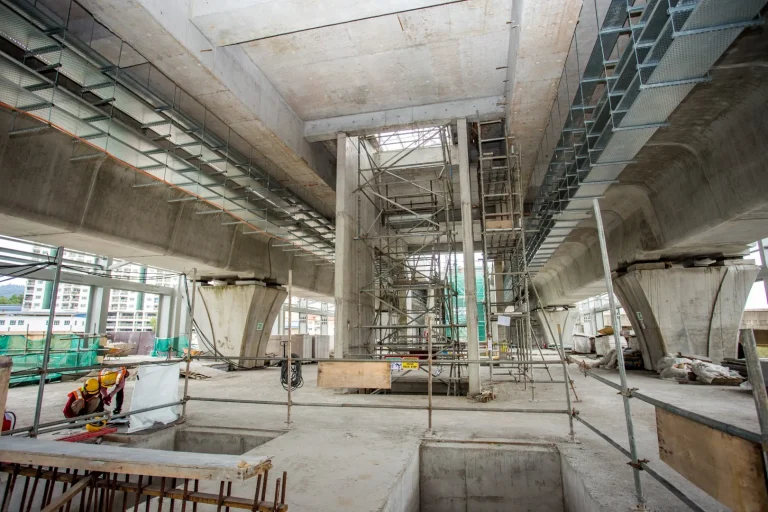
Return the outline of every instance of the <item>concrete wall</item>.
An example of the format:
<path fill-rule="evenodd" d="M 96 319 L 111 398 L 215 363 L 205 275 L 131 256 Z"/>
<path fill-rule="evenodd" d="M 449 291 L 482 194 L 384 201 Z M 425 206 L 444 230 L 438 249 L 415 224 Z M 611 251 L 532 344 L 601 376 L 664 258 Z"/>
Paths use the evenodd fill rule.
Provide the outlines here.
<path fill-rule="evenodd" d="M 538 309 L 532 311 L 532 320 L 535 320 L 536 327 L 534 327 L 537 338 L 542 346 L 545 344 L 550 347 L 556 344 L 560 345 L 560 337 L 558 333 L 558 325 L 562 334 L 562 338 L 564 346 L 572 346 L 572 337 L 575 325 L 580 315 L 578 310 L 575 306 L 566 310 L 560 309 L 555 311 Z"/>
<path fill-rule="evenodd" d="M 563 497 L 560 454 L 555 447 L 502 445 L 498 444 L 440 443 L 427 441 L 420 447 L 420 480 L 421 512 L 455 512 L 470 510 L 474 512 L 520 510 L 543 510 L 554 512 L 563 511 Z"/>
<path fill-rule="evenodd" d="M 400 474 L 384 506 L 379 509 L 382 512 L 420 512 L 420 496 L 419 453 L 417 452 L 412 456 L 407 465 Z"/>
<path fill-rule="evenodd" d="M 609 512 L 609 510 L 603 507 L 595 501 L 583 480 L 571 463 L 568 457 L 564 455 L 560 457 L 561 461 L 561 471 L 563 484 L 562 493 L 563 491 L 564 512 Z M 610 509 L 611 512 L 616 509 Z"/>
<path fill-rule="evenodd" d="M 327 295 L 333 294 L 333 272 L 326 267 L 319 267 L 272 247 L 274 240 L 265 236 L 245 235 L 239 226 L 222 226 L 220 216 L 196 214 L 211 208 L 199 201 L 167 202 L 172 198 L 182 197 L 181 192 L 158 186 L 135 188 L 134 185 L 153 183 L 151 179 L 121 162 L 105 155 L 96 159 L 72 161 L 73 156 L 94 153 L 94 149 L 81 144 L 73 145 L 71 137 L 53 129 L 21 136 L 8 137 L 12 121 L 11 113 L 0 108 L 0 230 L 2 234 L 128 260 L 141 264 L 185 272 L 197 267 L 199 276 L 246 276 L 286 285 L 289 267 L 293 266 L 294 280 L 301 288 Z M 41 126 L 38 121 L 18 114 L 13 129 Z"/>

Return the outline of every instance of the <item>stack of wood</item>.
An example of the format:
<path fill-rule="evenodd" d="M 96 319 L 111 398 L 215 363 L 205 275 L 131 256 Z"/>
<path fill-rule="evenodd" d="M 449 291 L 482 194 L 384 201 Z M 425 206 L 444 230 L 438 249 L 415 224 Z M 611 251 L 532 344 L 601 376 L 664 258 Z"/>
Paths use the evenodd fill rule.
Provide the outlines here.
<path fill-rule="evenodd" d="M 626 350 L 626 348 L 623 352 L 624 360 L 626 369 L 635 369 L 639 370 L 644 369 L 644 364 L 641 352 L 638 350 Z"/>
<path fill-rule="evenodd" d="M 721 365 L 729 368 L 737 372 L 746 379 L 748 378 L 748 374 L 745 359 L 725 358 L 721 363 Z"/>

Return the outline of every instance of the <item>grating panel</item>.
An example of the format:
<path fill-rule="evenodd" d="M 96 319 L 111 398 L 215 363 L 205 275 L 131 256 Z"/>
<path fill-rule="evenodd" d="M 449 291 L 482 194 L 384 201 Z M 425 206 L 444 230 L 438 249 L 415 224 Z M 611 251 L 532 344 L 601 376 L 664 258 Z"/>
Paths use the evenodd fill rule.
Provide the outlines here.
<path fill-rule="evenodd" d="M 764 6 L 766 0 L 701 0 L 694 11 L 691 14 L 683 26 L 681 30 L 693 30 L 750 20 L 755 17 L 756 13 Z"/>
<path fill-rule="evenodd" d="M 651 124 L 664 122 L 696 84 L 692 83 L 642 89 L 629 110 L 622 120 L 619 126 L 624 127 Z"/>
<path fill-rule="evenodd" d="M 703 76 L 741 32 L 742 28 L 733 28 L 677 37 L 659 62 L 647 83 L 654 84 L 678 80 L 698 78 Z"/>
<path fill-rule="evenodd" d="M 656 131 L 657 127 L 651 128 L 641 128 L 623 131 L 614 132 L 610 143 L 602 153 L 599 158 L 597 163 L 608 162 L 624 161 L 633 159 L 648 140 Z"/>

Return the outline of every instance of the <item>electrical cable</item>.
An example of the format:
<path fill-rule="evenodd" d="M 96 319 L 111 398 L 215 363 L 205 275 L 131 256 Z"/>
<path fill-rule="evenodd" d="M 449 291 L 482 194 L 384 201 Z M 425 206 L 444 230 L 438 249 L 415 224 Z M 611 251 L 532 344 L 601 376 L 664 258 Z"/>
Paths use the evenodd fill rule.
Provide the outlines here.
<path fill-rule="evenodd" d="M 304 382 L 302 374 L 302 369 L 298 354 L 292 353 L 290 357 L 295 358 L 291 363 L 291 392 L 303 386 Z M 288 390 L 288 360 L 284 360 L 280 362 L 281 366 L 280 379 L 282 385 L 285 390 Z"/>
<path fill-rule="evenodd" d="M 197 320 L 193 320 L 193 325 L 195 328 L 199 339 L 207 350 L 226 362 L 233 368 L 243 370 L 248 370 L 252 369 L 243 366 L 237 362 L 222 355 L 219 355 L 214 342 L 212 342 L 207 338 L 198 324 Z M 192 310 L 187 279 L 185 277 L 184 281 L 185 293 L 188 310 L 191 314 Z"/>
<path fill-rule="evenodd" d="M 33 273 L 49 267 L 54 265 L 50 263 L 41 263 L 41 264 L 33 266 L 25 271 L 20 271 L 22 272 L 4 274 L 5 278 L 0 280 L 0 284 L 7 282 L 14 279 L 22 278 Z"/>

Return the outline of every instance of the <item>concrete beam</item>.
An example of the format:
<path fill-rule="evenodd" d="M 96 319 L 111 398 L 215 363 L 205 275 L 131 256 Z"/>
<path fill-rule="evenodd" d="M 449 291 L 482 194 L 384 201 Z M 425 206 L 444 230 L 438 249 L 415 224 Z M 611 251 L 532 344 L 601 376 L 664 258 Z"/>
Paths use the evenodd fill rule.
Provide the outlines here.
<path fill-rule="evenodd" d="M 768 50 L 768 37 L 758 30 L 744 33 L 711 71 L 712 81 L 705 86 L 697 86 L 669 118 L 670 126 L 658 130 L 619 177 L 619 183 L 608 188 L 600 204 L 605 224 L 611 268 L 619 271 L 639 261 L 676 261 L 705 257 L 733 257 L 747 252 L 749 244 L 768 235 L 768 164 L 763 156 L 768 152 L 768 140 L 762 136 L 768 129 L 768 69 L 763 58 Z M 593 219 L 587 219 L 571 232 L 534 279 L 544 302 L 548 304 L 568 304 L 604 292 L 602 262 Z"/>
<path fill-rule="evenodd" d="M 255 148 L 250 157 L 255 163 L 321 213 L 330 219 L 333 215 L 335 199 L 332 156 L 322 146 L 308 143 L 303 137 L 303 122 L 273 85 L 240 46 L 215 48 L 189 19 L 190 1 L 162 2 L 151 0 L 82 0 L 82 4 L 99 21 L 128 43 L 155 67 L 178 85 L 183 91 L 175 101 L 194 106 L 197 101 Z"/>
<path fill-rule="evenodd" d="M 374 2 L 362 2 L 358 0 L 334 0 L 322 2 L 308 2 L 304 0 L 221 0 L 214 2 L 207 0 L 192 0 L 190 4 L 190 19 L 209 40 L 218 46 L 230 45 L 328 26 L 340 24 L 407 11 L 456 3 L 457 0 L 378 0 Z"/>
<path fill-rule="evenodd" d="M 71 136 L 54 130 L 13 137 L 9 137 L 9 127 L 24 128 L 40 126 L 40 122 L 18 114 L 13 122 L 8 110 L 0 110 L 0 194 L 0 232 L 6 235 L 74 249 L 185 273 L 197 267 L 199 276 L 251 277 L 269 283 L 287 284 L 288 269 L 293 267 L 294 279 L 304 289 L 330 296 L 333 292 L 333 272 L 274 246 L 275 239 L 262 235 L 244 234 L 242 225 L 224 226 L 221 222 L 234 220 L 231 216 L 197 215 L 211 208 L 202 201 L 168 202 L 183 195 L 180 191 L 161 186 L 134 187 L 157 182 L 123 163 L 105 155 L 96 159 L 74 160 L 70 157 L 94 153 L 94 149 L 82 144 L 73 145 Z M 105 283 L 85 282 L 95 276 L 71 277 L 87 284 L 129 288 L 134 283 L 117 284 L 107 278 Z"/>
<path fill-rule="evenodd" d="M 171 295 L 175 294 L 175 288 L 135 282 L 88 274 L 81 274 L 64 271 L 62 271 L 60 280 L 65 283 L 86 286 L 97 287 L 106 289 L 106 301 L 108 301 L 109 295 L 109 288 L 113 289 L 162 295 Z M 51 268 L 46 268 L 27 274 L 25 272 L 25 278 L 37 280 L 53 281 L 55 276 L 55 269 Z M 13 277 L 15 272 L 19 269 L 11 269 L 9 270 L 0 270 L 0 276 L 6 276 Z"/>
<path fill-rule="evenodd" d="M 424 126 L 432 126 L 449 123 L 458 118 L 477 119 L 478 115 L 482 121 L 504 118 L 503 96 L 486 97 L 415 106 L 374 112 L 307 121 L 304 125 L 304 135 L 308 142 L 322 141 L 335 139 L 338 133 L 346 133 L 350 135 L 361 135 L 389 130 L 402 129 Z"/>

